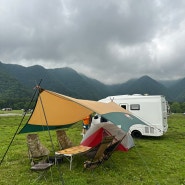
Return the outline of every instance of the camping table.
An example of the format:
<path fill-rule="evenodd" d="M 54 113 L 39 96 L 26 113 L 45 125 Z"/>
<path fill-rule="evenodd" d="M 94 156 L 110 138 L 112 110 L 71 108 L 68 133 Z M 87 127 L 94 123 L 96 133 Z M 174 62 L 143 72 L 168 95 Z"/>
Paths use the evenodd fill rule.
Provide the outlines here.
<path fill-rule="evenodd" d="M 70 164 L 70 171 L 72 167 L 73 156 L 74 157 L 76 155 L 85 153 L 91 149 L 91 147 L 80 145 L 72 147 L 66 149 L 55 152 L 56 155 L 62 155 L 64 156 L 69 160 Z"/>

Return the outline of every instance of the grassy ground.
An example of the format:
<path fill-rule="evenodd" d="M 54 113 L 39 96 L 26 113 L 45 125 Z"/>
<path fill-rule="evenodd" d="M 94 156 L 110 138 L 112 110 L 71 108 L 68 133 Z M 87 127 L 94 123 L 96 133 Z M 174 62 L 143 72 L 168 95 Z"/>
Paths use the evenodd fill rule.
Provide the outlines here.
<path fill-rule="evenodd" d="M 141 139 L 135 139 L 135 147 L 128 152 L 115 152 L 112 157 L 112 160 L 107 161 L 103 166 L 96 169 L 92 172 L 88 171 L 83 172 L 83 161 L 85 160 L 82 156 L 78 156 L 74 159 L 72 172 L 69 169 L 69 162 L 65 160 L 60 166 L 60 172 L 57 166 L 53 166 L 52 171 L 53 182 L 50 176 L 47 183 L 43 180 L 39 181 L 39 184 L 61 184 L 59 176 L 61 172 L 66 185 L 99 185 L 97 184 L 105 185 L 109 184 L 114 185 L 154 185 L 158 184 L 163 185 L 185 185 L 185 159 L 184 155 L 185 123 L 185 115 L 181 114 L 174 114 L 169 117 L 169 130 L 163 137 L 157 138 L 145 137 Z M 36 173 L 30 171 L 30 162 L 27 156 L 26 134 L 22 134 L 16 136 L 3 162 L 0 167 L 0 184 L 5 185 L 9 185 L 16 184 L 20 185 L 35 184 L 33 182 L 37 175 Z M 19 116 L 11 116 L 7 117 L 0 117 L 0 161 L 3 156 L 22 118 Z M 81 137 L 81 124 L 77 124 L 66 131 L 67 133 L 75 145 L 79 144 Z M 47 132 L 39 132 L 39 136 L 42 143 L 52 150 L 51 144 Z M 51 132 L 54 145 L 57 151 L 57 144 L 55 131 Z"/>

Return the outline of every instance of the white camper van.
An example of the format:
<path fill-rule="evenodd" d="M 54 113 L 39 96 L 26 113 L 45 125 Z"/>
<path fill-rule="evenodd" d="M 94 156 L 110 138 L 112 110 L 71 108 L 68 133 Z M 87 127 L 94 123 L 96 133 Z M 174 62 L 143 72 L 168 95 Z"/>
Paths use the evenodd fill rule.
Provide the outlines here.
<path fill-rule="evenodd" d="M 98 101 L 107 103 L 111 101 L 113 101 L 125 109 L 133 113 L 133 115 L 134 115 L 139 118 L 147 124 L 148 125 L 145 125 L 137 124 L 130 127 L 130 132 L 133 137 L 148 136 L 162 136 L 166 131 L 167 133 L 168 125 L 167 121 L 168 107 L 168 103 L 163 95 L 144 95 L 136 94 L 134 95 L 124 95 L 110 96 L 104 99 Z"/>

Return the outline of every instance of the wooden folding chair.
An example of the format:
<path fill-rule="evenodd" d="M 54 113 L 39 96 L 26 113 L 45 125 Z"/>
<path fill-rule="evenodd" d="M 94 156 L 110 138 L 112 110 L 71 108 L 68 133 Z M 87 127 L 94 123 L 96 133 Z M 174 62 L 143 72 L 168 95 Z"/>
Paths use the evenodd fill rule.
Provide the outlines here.
<path fill-rule="evenodd" d="M 103 156 L 104 158 L 104 153 L 106 149 L 112 142 L 114 138 L 114 136 L 105 136 L 102 140 L 100 144 L 97 146 L 93 148 L 92 149 L 89 153 L 89 156 L 88 154 L 86 155 L 89 159 L 88 160 L 84 162 L 84 170 L 87 169 L 93 169 L 101 165 L 104 159 Z"/>
<path fill-rule="evenodd" d="M 116 141 L 112 143 L 108 146 L 104 152 L 103 159 L 105 161 L 106 161 L 112 156 L 113 152 L 117 149 L 121 142 L 122 142 L 123 138 L 121 139 Z"/>

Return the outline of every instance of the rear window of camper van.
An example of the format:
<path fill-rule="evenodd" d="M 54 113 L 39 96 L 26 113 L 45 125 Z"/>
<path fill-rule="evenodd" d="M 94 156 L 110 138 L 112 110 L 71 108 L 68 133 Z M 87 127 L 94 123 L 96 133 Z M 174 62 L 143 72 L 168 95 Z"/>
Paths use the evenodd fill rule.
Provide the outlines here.
<path fill-rule="evenodd" d="M 130 106 L 130 110 L 140 110 L 140 104 L 131 104 Z"/>

